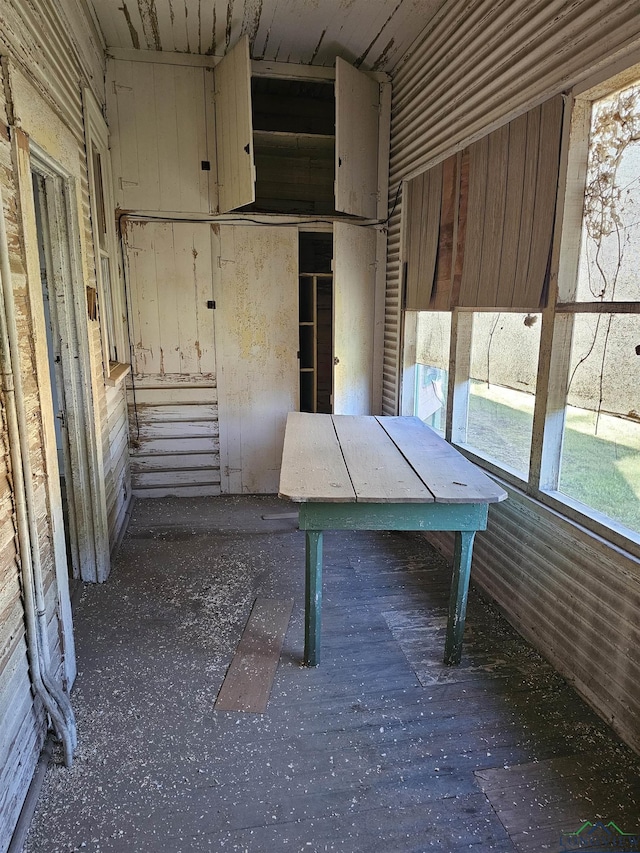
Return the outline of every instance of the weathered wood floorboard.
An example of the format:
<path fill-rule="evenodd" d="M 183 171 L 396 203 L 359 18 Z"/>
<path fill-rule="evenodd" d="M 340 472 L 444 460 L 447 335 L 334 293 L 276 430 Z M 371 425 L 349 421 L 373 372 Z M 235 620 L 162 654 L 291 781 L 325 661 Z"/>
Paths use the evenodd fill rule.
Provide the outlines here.
<path fill-rule="evenodd" d="M 215 708 L 219 711 L 240 711 L 256 713 L 265 713 L 286 632 L 294 603 L 292 599 L 282 601 L 258 598 L 254 604 L 250 617 L 217 698 Z"/>
<path fill-rule="evenodd" d="M 304 540 L 293 519 L 262 519 L 282 506 L 275 498 L 229 498 L 138 502 L 113 575 L 107 586 L 85 588 L 75 611 L 80 668 L 75 700 L 82 742 L 76 770 L 50 770 L 26 853 L 87 847 L 119 853 L 211 850 L 406 853 L 413 851 L 525 853 L 560 849 L 560 833 L 577 830 L 584 820 L 614 820 L 624 832 L 637 831 L 640 763 L 546 663 L 512 631 L 495 609 L 471 592 L 463 657 L 454 679 L 440 661 L 450 570 L 419 534 L 327 533 L 325 539 L 324 661 L 318 669 L 302 668 Z M 256 599 L 296 600 L 265 713 L 214 710 L 214 703 Z"/>

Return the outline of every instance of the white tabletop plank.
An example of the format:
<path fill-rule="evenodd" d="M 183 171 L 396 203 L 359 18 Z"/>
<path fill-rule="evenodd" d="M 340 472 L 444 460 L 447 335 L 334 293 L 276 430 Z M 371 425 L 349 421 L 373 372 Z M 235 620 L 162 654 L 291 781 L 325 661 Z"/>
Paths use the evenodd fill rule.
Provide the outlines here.
<path fill-rule="evenodd" d="M 506 500 L 507 493 L 476 466 L 464 457 L 418 418 L 406 417 L 378 417 L 379 423 L 394 442 L 402 454 L 434 496 L 437 503 L 490 503 Z"/>
<path fill-rule="evenodd" d="M 434 497 L 374 417 L 363 416 L 333 415 L 333 422 L 347 468 L 358 502 L 369 503 L 433 503 Z"/>
<path fill-rule="evenodd" d="M 287 419 L 279 491 L 279 496 L 297 502 L 354 502 L 356 498 L 330 415 L 289 412 Z"/>

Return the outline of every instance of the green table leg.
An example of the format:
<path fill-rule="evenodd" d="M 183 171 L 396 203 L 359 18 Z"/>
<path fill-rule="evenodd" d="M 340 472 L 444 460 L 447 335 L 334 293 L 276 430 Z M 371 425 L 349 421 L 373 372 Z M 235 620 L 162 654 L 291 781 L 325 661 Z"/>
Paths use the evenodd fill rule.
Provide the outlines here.
<path fill-rule="evenodd" d="M 304 662 L 305 666 L 317 666 L 320 660 L 321 620 L 322 594 L 322 531 L 314 531 L 306 530 L 306 590 L 305 613 L 305 639 Z"/>
<path fill-rule="evenodd" d="M 444 660 L 445 665 L 455 665 L 460 662 L 465 621 L 474 537 L 475 531 L 455 532 L 455 540 L 452 583 L 451 588 Z"/>

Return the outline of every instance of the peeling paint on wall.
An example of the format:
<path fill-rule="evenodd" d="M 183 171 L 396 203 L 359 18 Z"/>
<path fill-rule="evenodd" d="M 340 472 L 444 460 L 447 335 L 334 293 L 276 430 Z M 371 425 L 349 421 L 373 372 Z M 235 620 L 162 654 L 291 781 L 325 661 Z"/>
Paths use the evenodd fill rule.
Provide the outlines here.
<path fill-rule="evenodd" d="M 404 0 L 399 0 L 396 6 L 378 32 L 358 59 L 354 63 L 355 67 L 359 68 L 362 64 L 378 40 L 397 12 L 403 4 Z"/>
<path fill-rule="evenodd" d="M 395 40 L 392 38 L 387 44 L 380 55 L 378 59 L 374 64 L 371 70 L 375 72 L 383 68 L 386 64 L 388 60 L 388 56 L 394 44 Z"/>
<path fill-rule="evenodd" d="M 312 65 L 318 53 L 323 41 L 327 31 L 326 27 L 322 32 L 309 62 L 310 65 Z"/>
<path fill-rule="evenodd" d="M 140 42 L 138 34 L 132 22 L 131 16 L 126 3 L 126 0 L 123 0 L 123 5 L 118 8 L 122 11 L 125 18 L 131 39 L 133 48 L 140 49 Z"/>
<path fill-rule="evenodd" d="M 225 53 L 229 49 L 231 38 L 231 31 L 232 27 L 233 15 L 234 0 L 228 0 L 227 5 L 226 19 L 225 42 Z"/>
<path fill-rule="evenodd" d="M 263 6 L 263 0 L 246 0 L 244 8 L 244 13 L 241 31 L 241 34 L 245 34 L 249 37 L 250 50 L 252 56 L 254 52 L 254 45 L 260 22 Z"/>
<path fill-rule="evenodd" d="M 138 0 L 138 6 L 144 29 L 147 42 L 149 46 L 153 45 L 156 50 L 162 50 L 155 0 Z"/>
<path fill-rule="evenodd" d="M 216 55 L 216 33 L 217 19 L 216 10 L 214 6 L 213 13 L 213 18 L 211 38 L 211 42 L 210 47 L 206 50 L 206 55 Z"/>

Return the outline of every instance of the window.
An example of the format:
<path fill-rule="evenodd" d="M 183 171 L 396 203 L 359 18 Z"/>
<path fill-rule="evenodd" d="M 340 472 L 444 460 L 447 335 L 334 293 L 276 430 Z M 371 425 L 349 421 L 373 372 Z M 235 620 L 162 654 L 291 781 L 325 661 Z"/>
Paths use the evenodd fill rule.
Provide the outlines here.
<path fill-rule="evenodd" d="M 451 317 L 450 312 L 428 312 L 411 312 L 406 323 L 407 336 L 411 336 L 413 342 L 411 348 L 411 365 L 407 365 L 411 387 L 407 387 L 404 413 L 417 416 L 441 435 L 445 434 L 446 423 Z"/>
<path fill-rule="evenodd" d="M 635 352 L 635 344 L 640 341 L 640 326 L 637 316 L 621 314 L 577 314 L 574 319 L 570 364 L 570 379 L 567 396 L 558 491 L 572 498 L 640 534 L 640 419 L 638 411 L 639 359 Z"/>
<path fill-rule="evenodd" d="M 557 321 L 570 341 L 567 353 L 558 355 L 566 370 L 566 390 L 557 493 L 584 505 L 584 511 L 640 533 L 640 352 L 640 324 L 638 318 L 640 295 L 640 82 L 587 104 L 583 121 L 588 127 L 588 152 L 578 151 L 573 155 L 588 160 L 581 217 L 577 277 L 562 282 Z"/>
<path fill-rule="evenodd" d="M 121 293 L 117 271 L 117 248 L 113 215 L 114 208 L 110 172 L 107 127 L 92 94 L 85 89 L 85 120 L 92 226 L 93 230 L 98 309 L 97 314 L 100 326 L 105 377 L 108 384 L 114 384 L 129 372 L 128 353 L 124 299 Z"/>
<path fill-rule="evenodd" d="M 490 313 L 473 314 L 466 438 L 463 442 L 484 457 L 506 468 L 526 480 L 529 468 L 541 324 L 539 314 Z"/>
<path fill-rule="evenodd" d="M 468 207 L 462 194 L 455 223 L 457 239 L 450 271 L 451 311 L 405 310 L 403 414 L 415 414 L 443 433 L 475 461 L 532 497 L 640 556 L 640 196 L 640 72 L 638 68 L 580 95 L 573 102 L 568 148 L 563 153 L 567 182 L 558 188 L 564 205 L 553 214 L 553 243 L 541 241 L 535 276 L 529 261 L 522 263 L 529 293 L 543 293 L 539 308 L 523 297 L 526 288 L 514 288 L 512 301 L 501 297 L 516 267 L 503 239 L 498 266 L 488 264 L 495 259 L 490 241 L 468 238 Z M 413 280 L 407 271 L 416 252 L 417 226 L 409 220 L 417 212 L 410 193 L 404 209 L 405 281 L 430 293 L 432 273 L 414 262 Z M 532 235 L 540 228 L 536 206 L 521 205 Z M 455 282 L 474 279 L 468 300 Z M 508 196 L 508 183 L 492 182 L 492 192 Z M 507 204 L 497 218 L 508 228 Z M 516 130 L 517 119 L 509 125 L 509 146 Z M 549 220 L 549 207 L 545 203 L 543 224 Z M 493 144 L 489 136 L 477 149 Z M 549 201 L 551 181 L 543 194 Z"/>

